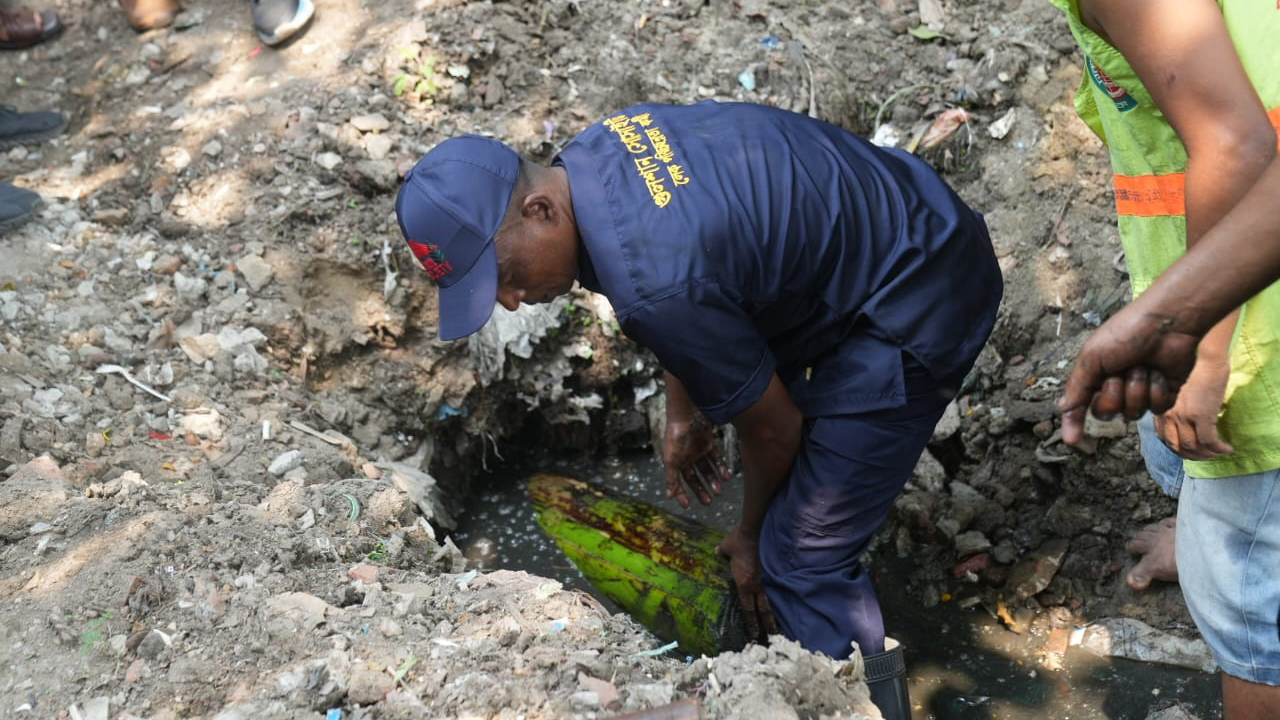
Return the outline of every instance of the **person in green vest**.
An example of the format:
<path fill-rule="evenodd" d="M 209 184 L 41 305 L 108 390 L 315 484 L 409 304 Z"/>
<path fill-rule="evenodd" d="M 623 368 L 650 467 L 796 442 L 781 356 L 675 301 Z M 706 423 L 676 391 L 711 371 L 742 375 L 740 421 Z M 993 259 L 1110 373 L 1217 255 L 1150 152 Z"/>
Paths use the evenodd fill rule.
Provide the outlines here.
<path fill-rule="evenodd" d="M 1085 58 L 1085 74 L 1075 99 L 1078 113 L 1106 144 L 1111 157 L 1118 223 L 1135 297 L 1140 297 L 1154 281 L 1247 195 L 1276 157 L 1280 106 L 1280 8 L 1275 3 L 1239 0 L 1049 0 L 1063 11 Z M 1176 520 L 1145 529 L 1129 547 L 1144 556 L 1127 578 L 1133 587 L 1143 588 L 1153 579 L 1178 579 L 1197 628 L 1211 647 L 1222 674 L 1224 715 L 1231 720 L 1280 717 L 1280 537 L 1280 286 L 1272 285 L 1212 327 L 1198 344 L 1196 359 L 1171 408 L 1160 416 L 1145 415 L 1139 422 L 1143 453 L 1152 476 L 1179 500 Z M 1123 386 L 1124 394 L 1149 392 L 1151 384 L 1138 377 Z"/>
<path fill-rule="evenodd" d="M 1193 248 L 1157 278 L 1147 291 L 1105 322 L 1081 347 L 1059 400 L 1064 441 L 1075 445 L 1082 437 L 1086 410 L 1104 418 L 1120 415 L 1135 421 L 1148 411 L 1162 413 L 1172 407 L 1181 386 L 1193 366 L 1199 341 L 1210 328 L 1249 299 L 1280 279 L 1280 214 L 1273 211 L 1280 194 L 1280 155 L 1244 199 Z"/>

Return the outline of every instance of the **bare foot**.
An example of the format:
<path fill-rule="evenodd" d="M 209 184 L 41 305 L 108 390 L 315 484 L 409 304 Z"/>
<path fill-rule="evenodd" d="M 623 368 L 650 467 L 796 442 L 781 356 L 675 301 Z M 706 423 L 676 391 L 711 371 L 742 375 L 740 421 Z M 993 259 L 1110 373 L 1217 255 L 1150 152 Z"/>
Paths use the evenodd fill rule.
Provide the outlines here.
<path fill-rule="evenodd" d="M 1144 590 L 1148 588 L 1152 580 L 1178 582 L 1175 549 L 1175 536 L 1176 518 L 1170 517 L 1144 527 L 1126 544 L 1126 551 L 1131 554 L 1143 556 L 1129 572 L 1126 578 L 1128 585 L 1135 590 Z"/>

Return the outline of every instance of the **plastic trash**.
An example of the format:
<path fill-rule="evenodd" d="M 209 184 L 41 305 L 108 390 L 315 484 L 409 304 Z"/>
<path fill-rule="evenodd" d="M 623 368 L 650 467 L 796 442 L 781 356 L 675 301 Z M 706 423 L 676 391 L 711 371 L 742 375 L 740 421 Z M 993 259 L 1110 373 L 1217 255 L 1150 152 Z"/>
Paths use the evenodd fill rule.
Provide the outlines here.
<path fill-rule="evenodd" d="M 1099 655 L 1178 666 L 1210 673 L 1216 668 L 1210 649 L 1204 641 L 1197 638 L 1187 639 L 1168 634 L 1134 618 L 1105 618 L 1078 629 L 1072 635 L 1071 642 Z"/>

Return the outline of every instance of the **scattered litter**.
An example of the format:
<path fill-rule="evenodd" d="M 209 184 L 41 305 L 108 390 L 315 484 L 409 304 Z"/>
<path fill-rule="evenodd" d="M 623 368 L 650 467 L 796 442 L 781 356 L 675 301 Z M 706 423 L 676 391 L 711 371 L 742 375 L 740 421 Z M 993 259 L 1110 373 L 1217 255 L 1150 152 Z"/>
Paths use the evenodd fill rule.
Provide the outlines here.
<path fill-rule="evenodd" d="M 97 367 L 95 372 L 101 374 L 119 374 L 128 382 L 157 398 L 166 402 L 171 402 L 171 398 L 157 391 L 135 379 L 129 371 L 122 366 L 111 364 L 105 364 Z"/>
<path fill-rule="evenodd" d="M 638 652 L 633 654 L 634 657 L 644 657 L 661 655 L 677 648 L 679 643 L 674 641 L 665 645 L 655 648 Z"/>
<path fill-rule="evenodd" d="M 595 694 L 600 707 L 608 709 L 615 709 L 621 705 L 621 697 L 615 685 L 608 681 L 593 677 L 580 671 L 576 676 L 580 687 Z"/>
<path fill-rule="evenodd" d="M 879 147 L 897 147 L 901 142 L 901 134 L 896 128 L 889 124 L 885 123 L 878 126 L 875 130 L 870 140 L 871 143 Z"/>
<path fill-rule="evenodd" d="M 1200 638 L 1181 638 L 1159 630 L 1135 618 L 1106 618 L 1094 622 L 1073 632 L 1070 642 L 1099 655 L 1118 657 L 1134 660 L 1178 666 L 1209 673 L 1215 672 L 1216 664 L 1208 645 Z"/>
<path fill-rule="evenodd" d="M 297 420 L 291 420 L 289 426 L 295 429 L 342 449 L 344 453 L 354 457 L 357 451 L 354 441 L 335 430 L 329 430 L 321 432 Z"/>
<path fill-rule="evenodd" d="M 949 108 L 942 113 L 932 122 L 920 143 L 921 148 L 926 150 L 935 147 L 956 132 L 962 124 L 967 123 L 970 119 L 970 114 L 964 108 Z"/>
<path fill-rule="evenodd" d="M 775 35 L 771 34 L 762 37 L 759 41 L 759 45 L 763 48 L 768 49 L 773 49 L 779 47 L 779 38 Z"/>
<path fill-rule="evenodd" d="M 1006 585 L 1012 592 L 1015 601 L 1021 601 L 1034 596 L 1047 588 L 1057 573 L 1069 546 L 1068 540 L 1062 538 L 1055 538 L 1045 543 L 1032 557 L 1020 563 L 1010 573 Z"/>
<path fill-rule="evenodd" d="M 455 582 L 456 586 L 461 590 L 467 590 L 470 583 L 478 576 L 478 570 L 472 569 L 458 576 Z"/>
<path fill-rule="evenodd" d="M 461 408 L 456 408 L 446 403 L 441 403 L 435 415 L 435 421 L 440 422 L 451 417 L 460 416 L 465 417 L 467 413 L 465 406 Z"/>
<path fill-rule="evenodd" d="M 933 28 L 941 29 L 945 20 L 945 13 L 939 0 L 918 0 L 918 9 L 921 22 Z"/>
<path fill-rule="evenodd" d="M 272 460 L 268 467 L 268 472 L 274 476 L 281 476 L 290 471 L 302 465 L 302 453 L 298 450 L 292 450 L 282 453 Z"/>
<path fill-rule="evenodd" d="M 739 74 L 737 78 L 740 85 L 749 92 L 755 91 L 756 85 L 756 81 L 753 69 L 754 68 L 748 67 Z"/>
<path fill-rule="evenodd" d="M 430 474 L 405 464 L 396 462 L 380 462 L 373 465 L 385 472 L 392 485 L 408 495 L 426 519 L 433 520 L 448 529 L 456 527 L 455 522 L 442 503 L 437 482 Z"/>
<path fill-rule="evenodd" d="M 360 506 L 357 498 L 353 495 L 349 493 L 342 493 L 342 496 L 348 500 L 350 505 L 350 511 L 348 515 L 348 521 L 354 522 L 358 518 L 360 511 Z"/>
<path fill-rule="evenodd" d="M 1016 108 L 1010 108 L 1005 114 L 991 124 L 987 130 L 989 136 L 995 139 L 1002 139 L 1007 135 L 1015 121 L 1016 115 Z"/>
<path fill-rule="evenodd" d="M 392 266 L 393 260 L 393 255 L 389 241 L 389 237 L 384 237 L 384 242 L 381 255 L 384 268 L 383 299 L 389 299 L 396 286 L 398 274 Z"/>

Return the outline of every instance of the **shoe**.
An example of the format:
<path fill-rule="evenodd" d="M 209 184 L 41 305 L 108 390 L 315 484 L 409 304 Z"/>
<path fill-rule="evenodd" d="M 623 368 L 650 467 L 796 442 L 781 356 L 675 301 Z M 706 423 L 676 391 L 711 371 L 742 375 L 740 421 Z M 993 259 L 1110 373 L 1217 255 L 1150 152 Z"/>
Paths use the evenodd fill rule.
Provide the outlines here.
<path fill-rule="evenodd" d="M 902 646 L 899 642 L 891 638 L 885 638 L 885 652 L 869 656 L 864 656 L 865 670 L 865 677 L 870 693 L 871 700 L 881 712 L 885 720 L 911 720 L 911 709 L 905 677 L 905 665 Z"/>
<path fill-rule="evenodd" d="M 8 183 L 0 183 L 0 234 L 15 229 L 26 223 L 34 214 L 41 204 L 40 196 L 35 193 L 14 186 Z"/>
<path fill-rule="evenodd" d="M 67 126 L 67 118 L 60 113 L 47 111 L 35 112 L 19 112 L 11 106 L 0 105 L 0 149 L 5 149 L 24 144 L 32 144 L 53 137 L 61 132 Z"/>
<path fill-rule="evenodd" d="M 314 13 L 314 6 L 311 0 L 249 0 L 255 29 L 265 44 L 274 46 L 284 42 L 295 35 L 307 25 Z"/>
<path fill-rule="evenodd" d="M 0 11 L 0 49 L 22 49 L 39 43 L 58 35 L 64 27 L 58 15 L 53 11 L 35 12 L 18 12 Z"/>
<path fill-rule="evenodd" d="M 120 5 L 131 28 L 138 32 L 142 32 L 167 27 L 172 24 L 176 16 L 182 10 L 177 0 L 119 0 Z"/>

